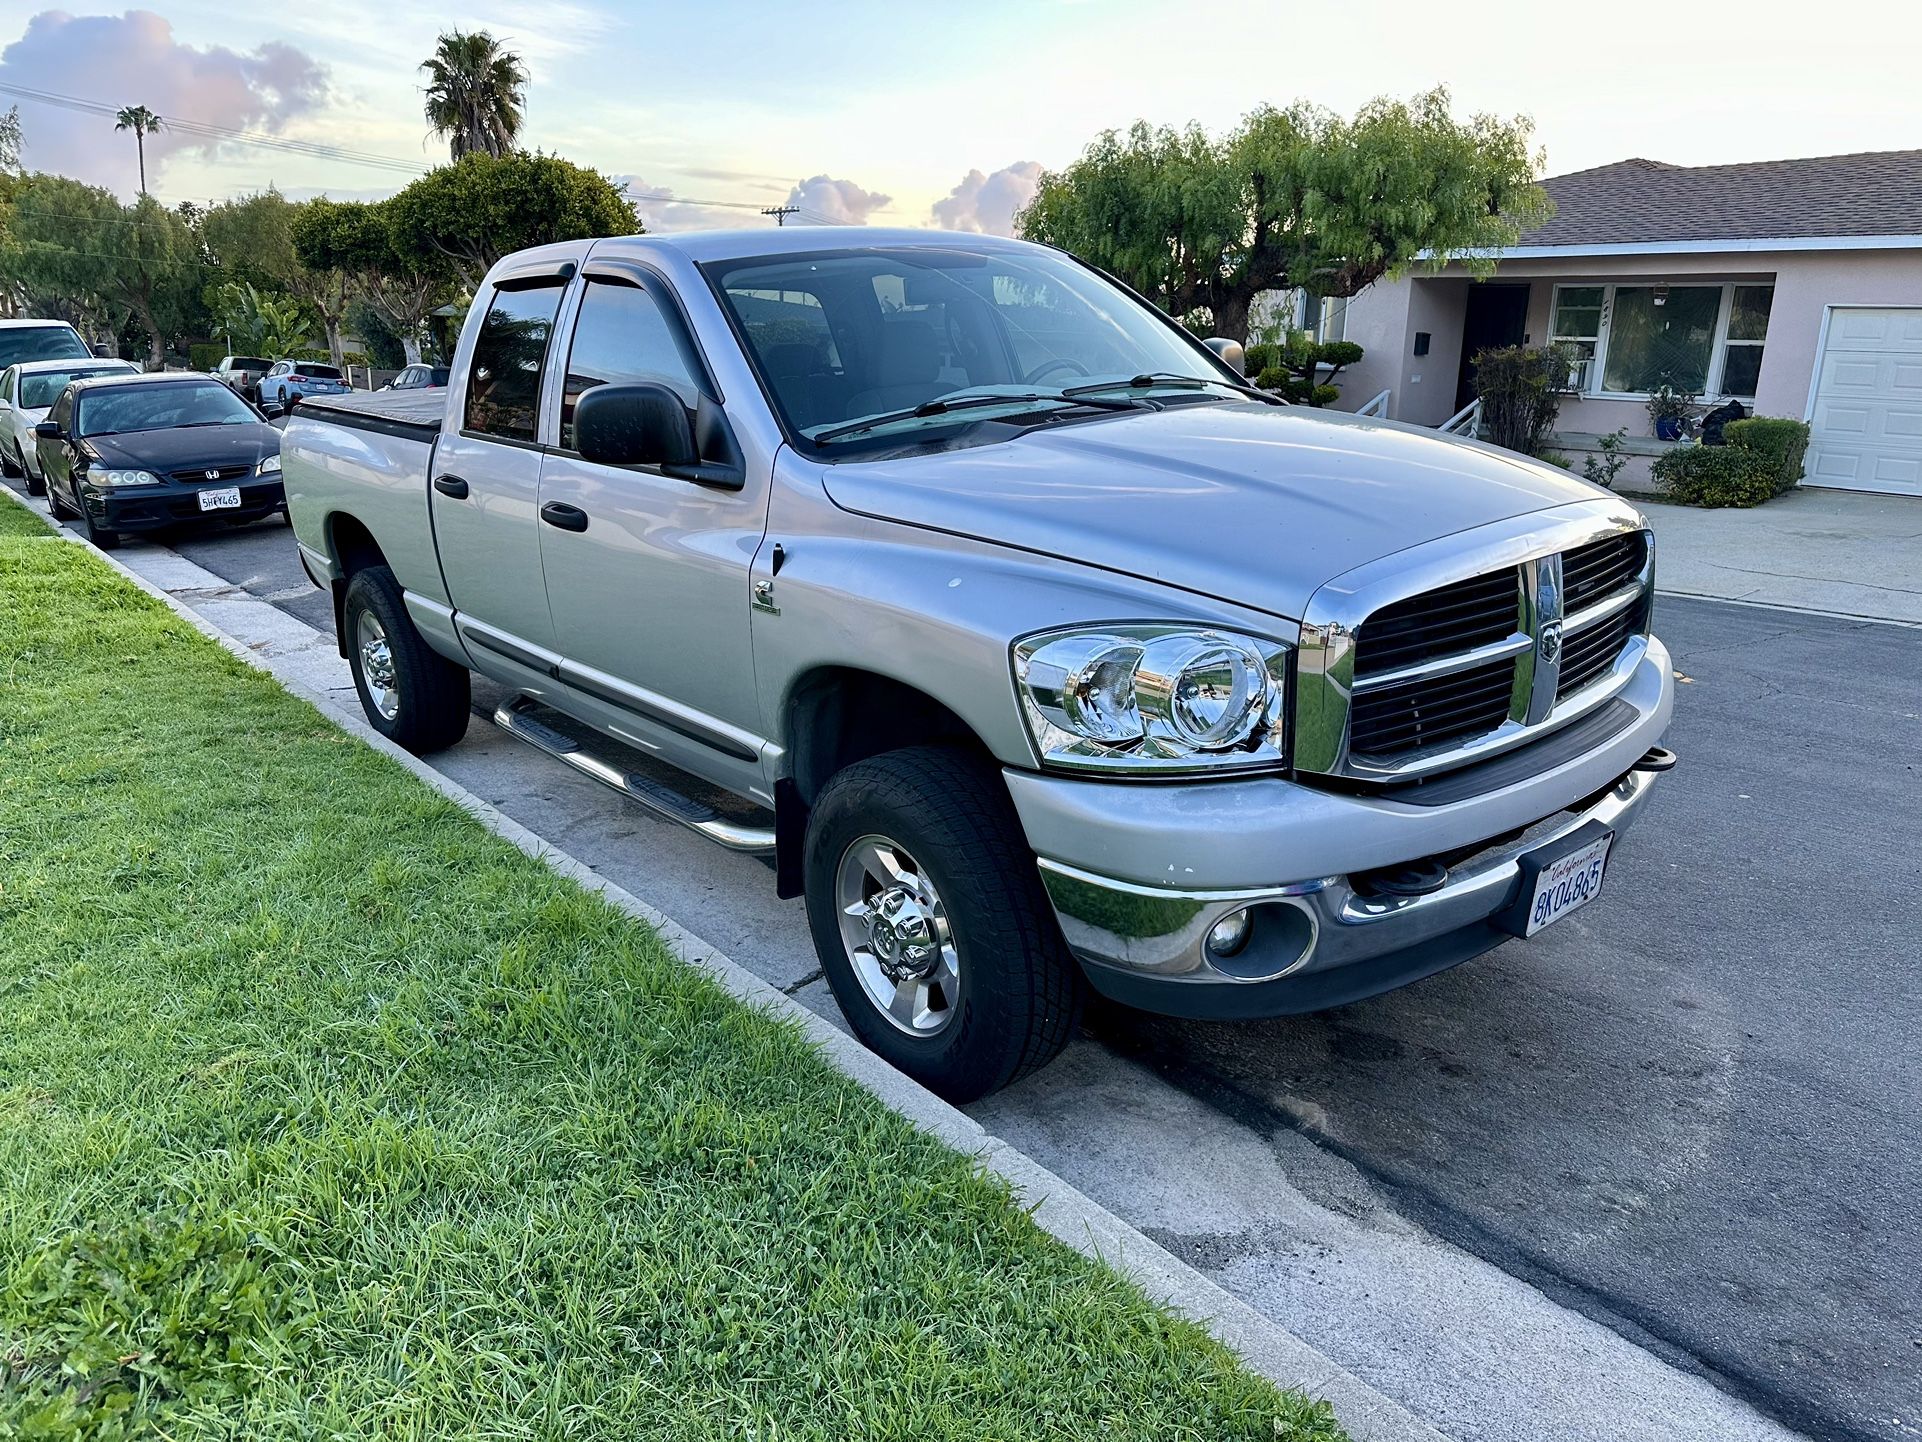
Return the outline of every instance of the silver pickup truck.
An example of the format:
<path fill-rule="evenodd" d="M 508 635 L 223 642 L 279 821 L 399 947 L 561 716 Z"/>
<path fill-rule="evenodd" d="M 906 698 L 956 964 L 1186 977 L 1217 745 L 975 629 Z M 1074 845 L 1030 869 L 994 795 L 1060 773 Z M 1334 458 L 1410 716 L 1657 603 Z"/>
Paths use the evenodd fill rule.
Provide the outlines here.
<path fill-rule="evenodd" d="M 1557 921 L 1598 893 L 1614 843 L 1674 757 L 1660 746 L 1674 694 L 1667 652 L 1649 631 L 1654 551 L 1641 517 L 1610 494 L 1510 452 L 1376 420 L 1286 406 L 1245 385 L 1230 345 L 1199 341 L 1115 281 L 1055 250 L 989 236 L 795 229 L 585 241 L 519 253 L 494 266 L 473 302 L 445 391 L 305 400 L 285 432 L 283 474 L 304 566 L 335 598 L 338 635 L 372 725 L 416 752 L 453 744 L 468 724 L 470 670 L 506 689 L 494 719 L 512 733 L 726 847 L 769 853 L 780 894 L 799 895 L 838 1004 L 865 1043 L 951 1099 L 975 1098 L 1044 1063 L 1069 1038 L 1085 986 L 1133 1006 L 1192 1017 L 1243 1018 L 1327 1008 L 1413 981 Z"/>

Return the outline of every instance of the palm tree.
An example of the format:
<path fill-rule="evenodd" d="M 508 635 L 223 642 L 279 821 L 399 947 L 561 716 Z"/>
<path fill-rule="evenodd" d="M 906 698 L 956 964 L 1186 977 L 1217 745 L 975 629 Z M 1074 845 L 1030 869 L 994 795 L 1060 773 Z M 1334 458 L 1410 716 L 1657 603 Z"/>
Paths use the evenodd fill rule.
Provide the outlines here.
<path fill-rule="evenodd" d="M 479 151 L 497 157 L 512 150 L 523 122 L 524 90 L 529 76 L 519 57 L 505 49 L 487 31 L 463 32 L 456 30 L 439 37 L 435 53 L 420 66 L 431 75 L 426 91 L 425 116 L 436 133 L 448 138 L 453 160 Z"/>
<path fill-rule="evenodd" d="M 140 193 L 144 195 L 147 191 L 144 164 L 144 138 L 146 134 L 156 132 L 164 126 L 159 116 L 144 105 L 125 106 L 117 113 L 116 131 L 132 130 L 136 137 L 139 162 Z"/>

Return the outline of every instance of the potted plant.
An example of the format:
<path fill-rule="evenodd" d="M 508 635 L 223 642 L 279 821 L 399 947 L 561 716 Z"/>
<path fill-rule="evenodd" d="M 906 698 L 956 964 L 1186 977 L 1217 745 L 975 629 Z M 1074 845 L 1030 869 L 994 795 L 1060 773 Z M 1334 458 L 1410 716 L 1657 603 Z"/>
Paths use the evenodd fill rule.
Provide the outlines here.
<path fill-rule="evenodd" d="M 1696 398 L 1693 393 L 1675 388 L 1665 380 L 1649 396 L 1646 407 L 1651 417 L 1655 436 L 1660 440 L 1673 441 L 1681 439 L 1694 415 Z"/>

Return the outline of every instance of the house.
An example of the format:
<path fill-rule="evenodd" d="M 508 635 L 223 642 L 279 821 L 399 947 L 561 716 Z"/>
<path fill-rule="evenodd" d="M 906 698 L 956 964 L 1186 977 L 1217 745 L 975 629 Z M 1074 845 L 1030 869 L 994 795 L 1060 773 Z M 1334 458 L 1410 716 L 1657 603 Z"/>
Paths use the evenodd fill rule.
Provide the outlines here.
<path fill-rule="evenodd" d="M 1563 341 L 1582 358 L 1559 416 L 1557 447 L 1578 457 L 1600 436 L 1626 426 L 1633 455 L 1624 481 L 1636 480 L 1669 444 L 1654 439 L 1644 401 L 1664 380 L 1713 404 L 1734 397 L 1756 414 L 1806 419 L 1814 430 L 1803 483 L 1922 496 L 1922 149 L 1701 167 L 1631 159 L 1545 181 L 1557 213 L 1499 255 L 1494 276 L 1477 281 L 1458 263 L 1378 283 L 1351 300 L 1343 319 L 1346 338 L 1364 346 L 1365 360 L 1342 378 L 1346 406 L 1387 395 L 1378 407 L 1393 418 L 1430 426 L 1444 424 L 1474 399 L 1473 355 L 1488 347 Z"/>

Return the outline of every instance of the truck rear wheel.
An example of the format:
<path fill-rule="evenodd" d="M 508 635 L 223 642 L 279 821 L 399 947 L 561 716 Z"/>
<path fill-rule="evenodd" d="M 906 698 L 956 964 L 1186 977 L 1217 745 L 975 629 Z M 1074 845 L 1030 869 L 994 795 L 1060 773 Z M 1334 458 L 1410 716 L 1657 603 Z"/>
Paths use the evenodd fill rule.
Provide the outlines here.
<path fill-rule="evenodd" d="M 1079 1014 L 1083 982 L 1067 949 L 1005 790 L 989 767 L 953 748 L 921 747 L 892 752 L 851 765 L 828 781 L 810 815 L 805 848 L 805 892 L 811 932 L 831 988 L 854 1032 L 870 1049 L 950 1101 L 965 1102 L 990 1093 L 1048 1062 L 1067 1044 Z"/>
<path fill-rule="evenodd" d="M 342 609 L 345 645 L 356 688 L 368 722 L 382 734 L 411 753 L 420 754 L 451 746 L 466 732 L 471 698 L 469 671 L 432 650 L 406 612 L 400 586 L 390 568 L 381 564 L 357 571 L 348 582 Z"/>

